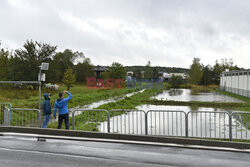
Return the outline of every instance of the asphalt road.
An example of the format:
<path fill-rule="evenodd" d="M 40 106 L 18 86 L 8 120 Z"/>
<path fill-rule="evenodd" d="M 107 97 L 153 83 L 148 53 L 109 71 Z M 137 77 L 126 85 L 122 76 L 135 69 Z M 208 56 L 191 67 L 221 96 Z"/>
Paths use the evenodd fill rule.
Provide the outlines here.
<path fill-rule="evenodd" d="M 245 167 L 250 166 L 250 153 L 242 153 L 206 150 L 188 149 L 169 147 L 161 147 L 157 146 L 113 143 L 100 142 L 78 141 L 54 140 L 50 139 L 45 142 L 37 142 L 35 138 L 26 138 L 7 136 L 0 136 L 0 167 L 34 167 L 44 166 L 63 167 L 77 166 L 86 167 L 112 167 L 116 166 L 123 167 L 163 167 L 171 166 L 210 167 L 214 166 L 219 167 L 231 167 L 229 166 Z"/>

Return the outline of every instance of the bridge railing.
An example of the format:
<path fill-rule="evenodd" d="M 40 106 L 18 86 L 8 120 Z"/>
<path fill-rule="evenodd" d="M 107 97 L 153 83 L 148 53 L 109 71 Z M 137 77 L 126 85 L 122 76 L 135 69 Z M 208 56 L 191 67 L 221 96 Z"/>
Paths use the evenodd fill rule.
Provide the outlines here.
<path fill-rule="evenodd" d="M 75 130 L 94 131 L 100 131 L 109 132 L 110 129 L 109 124 L 109 113 L 107 110 L 99 109 L 75 109 L 72 113 L 72 129 Z M 106 121 L 107 122 L 106 124 L 102 123 Z"/>
<path fill-rule="evenodd" d="M 249 132 L 250 126 L 250 113 L 248 112 L 234 112 L 230 115 L 232 115 L 231 129 L 232 133 L 232 139 L 249 140 L 250 140 L 250 130 Z"/>
<path fill-rule="evenodd" d="M 129 109 L 123 110 L 125 109 L 114 109 L 109 111 L 110 115 L 110 121 L 109 119 L 110 125 L 110 132 L 113 133 L 128 134 L 145 135 L 147 130 L 146 129 L 146 112 L 142 110 Z"/>
<path fill-rule="evenodd" d="M 10 111 L 8 113 L 11 120 L 11 110 L 12 112 L 11 108 L 12 110 L 12 105 L 9 103 L 0 103 L 0 126 L 3 125 L 4 125 L 4 117 L 7 117 L 3 114 L 6 114 L 4 113 L 6 108 L 8 108 Z"/>
<path fill-rule="evenodd" d="M 231 117 L 229 112 L 222 112 L 202 111 L 191 111 L 187 113 L 188 131 L 188 136 L 191 137 L 206 138 L 210 138 L 229 139 L 230 137 L 230 132 L 231 130 L 229 125 Z"/>
<path fill-rule="evenodd" d="M 223 139 L 234 140 L 232 139 L 250 140 L 250 113 L 246 112 L 224 112 L 202 111 L 191 111 L 187 113 L 183 111 L 161 110 L 150 110 L 146 112 L 142 110 L 126 109 L 127 110 L 120 109 L 116 109 L 108 111 L 101 109 L 74 109 L 70 118 L 71 127 L 74 130 L 93 131 L 100 132 L 126 134 L 147 135 L 189 137 Z M 4 125 L 11 126 L 40 127 L 42 126 L 42 115 L 39 109 L 28 109 L 12 108 L 12 109 L 5 107 L 5 113 L 12 112 L 12 119 L 8 118 L 8 113 L 4 121 Z M 52 118 L 48 128 L 57 128 L 57 120 Z"/>
<path fill-rule="evenodd" d="M 147 118 L 148 134 L 151 135 L 157 135 L 176 136 L 180 136 L 185 137 L 186 135 L 186 113 L 183 111 L 163 110 L 149 110 L 147 113 Z"/>
<path fill-rule="evenodd" d="M 9 123 L 11 127 L 12 126 L 18 126 L 33 127 L 37 127 L 41 128 L 42 121 L 41 120 L 41 114 L 40 110 L 36 109 L 32 109 L 18 108 L 12 108 L 12 118 Z"/>

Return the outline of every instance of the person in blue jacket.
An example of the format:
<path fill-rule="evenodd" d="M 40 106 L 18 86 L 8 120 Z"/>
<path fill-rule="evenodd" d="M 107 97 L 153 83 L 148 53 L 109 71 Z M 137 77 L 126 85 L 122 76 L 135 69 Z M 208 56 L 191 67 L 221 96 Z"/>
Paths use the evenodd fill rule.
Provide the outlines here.
<path fill-rule="evenodd" d="M 67 129 L 69 129 L 69 119 L 68 102 L 71 98 L 72 100 L 72 96 L 68 91 L 64 91 L 64 92 L 60 92 L 59 94 L 59 98 L 55 101 L 54 108 L 54 117 L 56 120 L 56 115 L 57 109 L 59 110 L 58 125 L 58 129 L 61 129 L 61 127 L 64 119 L 65 123 L 66 130 Z M 65 93 L 66 93 L 70 96 L 66 98 L 63 98 L 64 96 L 64 93 Z"/>
<path fill-rule="evenodd" d="M 51 98 L 49 93 L 44 93 L 44 98 L 45 100 L 43 102 L 42 107 L 44 118 L 44 120 L 42 128 L 47 128 L 50 118 L 51 113 L 51 109 L 50 98 Z"/>

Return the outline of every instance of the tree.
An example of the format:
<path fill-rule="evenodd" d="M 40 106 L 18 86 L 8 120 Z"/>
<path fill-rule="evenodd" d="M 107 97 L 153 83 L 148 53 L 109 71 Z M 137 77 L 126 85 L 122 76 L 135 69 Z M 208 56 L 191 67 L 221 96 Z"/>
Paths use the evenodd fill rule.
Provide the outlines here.
<path fill-rule="evenodd" d="M 169 80 L 169 82 L 171 85 L 171 86 L 175 88 L 182 84 L 183 84 L 183 78 L 181 76 L 177 76 L 173 75 Z"/>
<path fill-rule="evenodd" d="M 52 59 L 55 54 L 56 49 L 57 47 L 49 44 L 43 43 L 39 43 L 35 41 L 35 42 L 31 40 L 27 40 L 25 44 L 24 43 L 23 48 L 22 48 L 15 50 L 14 56 L 15 57 L 11 59 L 16 61 L 14 61 L 10 62 L 14 64 L 10 65 L 15 69 L 12 72 L 16 70 L 19 72 L 17 73 L 16 73 L 12 76 L 14 80 L 29 80 L 34 81 L 32 80 L 37 80 L 39 70 L 39 66 L 40 66 L 42 62 L 48 62 Z M 14 66 L 18 65 L 17 66 L 17 67 Z"/>
<path fill-rule="evenodd" d="M 71 88 L 75 82 L 76 79 L 75 74 L 74 74 L 72 69 L 70 68 L 68 68 L 64 74 L 63 83 L 67 86 L 67 90 L 70 90 L 70 86 Z"/>
<path fill-rule="evenodd" d="M 9 73 L 8 75 L 9 68 L 8 67 L 9 61 L 9 57 L 8 59 L 9 55 L 9 51 L 4 50 L 6 49 L 1 48 L 0 51 L 0 80 L 7 80 L 8 78 Z M 1 47 L 1 42 L 0 45 Z"/>
<path fill-rule="evenodd" d="M 217 59 L 215 62 L 215 65 L 213 67 L 212 77 L 214 81 L 215 84 L 219 84 L 220 82 L 220 74 L 227 69 L 232 70 L 238 70 L 239 68 L 235 65 L 234 64 L 232 59 L 228 59 L 224 58 L 225 59 L 221 59 L 221 63 L 219 63 Z"/>
<path fill-rule="evenodd" d="M 157 67 L 153 67 L 152 72 L 152 77 L 153 79 L 157 79 L 159 76 L 159 71 Z"/>
<path fill-rule="evenodd" d="M 145 68 L 144 78 L 147 79 L 152 79 L 153 75 L 153 73 L 151 67 L 151 63 L 152 62 L 148 61 Z"/>
<path fill-rule="evenodd" d="M 84 56 L 82 52 L 73 52 L 73 51 L 69 49 L 66 49 L 62 52 L 60 52 L 56 53 L 56 54 L 51 62 L 50 68 L 48 72 L 48 80 L 55 81 L 53 82 L 57 81 L 61 82 L 63 78 L 65 71 L 69 68 L 73 69 L 74 65 L 74 62 L 79 58 L 84 58 Z"/>
<path fill-rule="evenodd" d="M 109 70 L 108 74 L 110 78 L 115 79 L 124 79 L 126 75 L 126 71 L 122 64 L 121 64 L 117 62 L 113 62 L 111 66 L 107 68 L 109 69 Z"/>
<path fill-rule="evenodd" d="M 201 80 L 203 75 L 202 66 L 200 63 L 200 59 L 199 58 L 195 58 L 194 57 L 193 62 L 190 68 L 189 75 L 189 82 L 193 84 L 200 84 Z"/>
<path fill-rule="evenodd" d="M 202 80 L 201 78 L 201 83 L 202 85 L 206 85 L 206 86 L 210 84 L 212 84 L 212 67 L 209 65 L 206 66 L 202 69 L 203 73 Z"/>
<path fill-rule="evenodd" d="M 80 82 L 84 82 L 86 81 L 86 77 L 90 77 L 94 76 L 93 65 L 92 65 L 90 60 L 89 58 L 85 58 L 83 62 L 81 64 L 80 62 L 76 65 L 74 69 L 75 69 L 76 77 L 76 81 Z"/>

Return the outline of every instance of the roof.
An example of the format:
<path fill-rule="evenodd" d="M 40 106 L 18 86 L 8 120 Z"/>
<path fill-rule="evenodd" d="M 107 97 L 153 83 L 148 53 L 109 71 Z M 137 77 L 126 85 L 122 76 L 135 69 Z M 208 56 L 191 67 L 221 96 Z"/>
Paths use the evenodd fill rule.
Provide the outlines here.
<path fill-rule="evenodd" d="M 109 70 L 105 67 L 103 67 L 98 65 L 98 67 L 97 65 L 94 69 L 95 73 L 97 71 L 103 72 Z"/>

